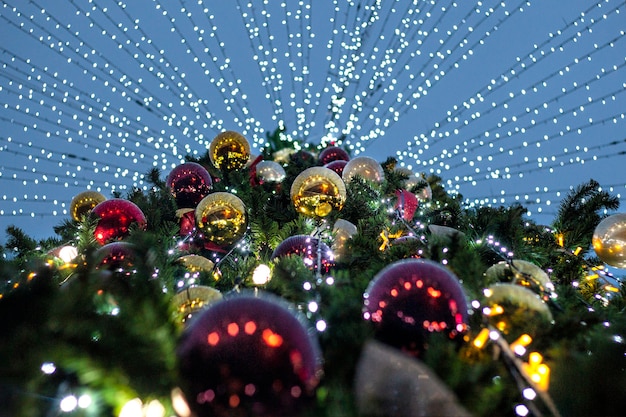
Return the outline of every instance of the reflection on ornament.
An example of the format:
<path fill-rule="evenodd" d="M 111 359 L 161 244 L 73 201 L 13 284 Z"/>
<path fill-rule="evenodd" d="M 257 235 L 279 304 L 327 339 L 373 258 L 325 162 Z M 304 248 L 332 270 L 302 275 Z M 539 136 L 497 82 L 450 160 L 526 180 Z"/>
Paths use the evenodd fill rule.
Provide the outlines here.
<path fill-rule="evenodd" d="M 308 217 L 318 218 L 327 216 L 334 210 L 340 211 L 342 209 L 346 199 L 346 190 L 345 185 L 341 178 L 333 171 L 327 168 L 321 167 L 312 167 L 303 171 L 297 176 L 292 184 L 290 195 L 293 203 L 297 211 Z"/>
<path fill-rule="evenodd" d="M 222 298 L 222 294 L 214 288 L 206 286 L 192 286 L 184 289 L 176 294 L 173 298 L 173 302 L 176 308 L 176 313 L 181 322 L 184 322 L 188 320 L 197 313 Z"/>
<path fill-rule="evenodd" d="M 225 246 L 233 244 L 237 241 L 245 234 L 247 226 L 247 217 L 245 205 L 237 196 L 226 192 L 218 192 L 207 195 L 197 206 L 195 212 L 196 228 L 202 232 L 205 239 L 220 246 Z"/>
<path fill-rule="evenodd" d="M 592 242 L 593 247 L 597 255 L 602 261 L 611 266 L 618 268 L 626 268 L 626 213 L 618 213 L 605 218 L 597 225 L 593 233 Z"/>
<path fill-rule="evenodd" d="M 284 169 L 281 165 L 276 162 L 272 161 L 260 161 L 256 166 L 256 174 L 259 179 L 266 182 L 279 182 L 285 179 L 286 174 Z"/>
<path fill-rule="evenodd" d="M 349 161 L 350 159 L 349 154 L 343 149 L 339 147 L 333 146 L 329 146 L 321 151 L 318 157 L 319 162 L 323 165 L 329 164 L 331 162 L 340 160 L 343 161 Z"/>
<path fill-rule="evenodd" d="M 377 325 L 377 338 L 383 342 L 417 355 L 424 351 L 428 334 L 434 332 L 443 332 L 452 338 L 465 331 L 468 317 L 467 302 L 462 288 L 456 276 L 443 266 L 430 260 L 418 259 L 407 259 L 392 263 L 376 274 L 364 294 L 363 317 Z"/>
<path fill-rule="evenodd" d="M 70 206 L 70 212 L 72 219 L 76 221 L 80 221 L 84 215 L 88 213 L 96 206 L 100 203 L 106 200 L 106 197 L 100 193 L 95 191 L 86 191 L 78 194 L 72 199 Z"/>
<path fill-rule="evenodd" d="M 212 141 L 209 148 L 209 156 L 211 161 L 215 167 L 222 171 L 228 171 L 240 169 L 246 165 L 250 157 L 250 146 L 246 138 L 238 132 L 230 131 L 224 131 L 216 136 Z"/>
<path fill-rule="evenodd" d="M 342 219 L 338 219 L 334 224 L 332 233 L 334 237 L 334 240 L 332 245 L 332 249 L 336 259 L 339 260 L 346 255 L 345 249 L 346 242 L 353 236 L 357 233 L 357 227 L 352 223 L 346 220 Z"/>
<path fill-rule="evenodd" d="M 517 259 L 509 261 L 503 261 L 490 267 L 485 274 L 488 282 L 509 282 L 526 287 L 534 291 L 540 295 L 548 295 L 554 292 L 555 288 L 546 272 L 536 265 L 526 261 Z"/>
<path fill-rule="evenodd" d="M 484 290 L 484 303 L 483 313 L 488 319 L 489 323 L 505 334 L 509 334 L 512 340 L 525 333 L 532 335 L 540 325 L 549 325 L 554 321 L 549 308 L 538 295 L 526 288 L 519 285 L 504 283 L 499 283 L 490 286 Z"/>
<path fill-rule="evenodd" d="M 145 229 L 146 225 L 146 219 L 143 213 L 139 207 L 130 201 L 118 198 L 114 198 L 101 202 L 91 212 L 100 218 L 94 232 L 94 236 L 99 243 L 103 244 L 111 240 L 121 239 L 129 234 L 131 225 L 136 224 L 140 229 Z"/>
<path fill-rule="evenodd" d="M 272 254 L 271 259 L 275 259 L 282 256 L 297 255 L 301 257 L 305 265 L 314 271 L 318 269 L 318 246 L 321 266 L 321 272 L 326 273 L 334 266 L 334 257 L 329 247 L 318 238 L 306 235 L 295 235 L 286 239 L 278 245 Z"/>
<path fill-rule="evenodd" d="M 200 164 L 193 162 L 188 162 L 177 166 L 171 171 L 166 179 L 166 185 L 170 192 L 174 198 L 179 209 L 190 208 L 194 208 L 210 191 L 212 187 L 212 180 L 208 171 Z"/>
<path fill-rule="evenodd" d="M 212 274 L 215 264 L 211 260 L 199 255 L 192 254 L 179 257 L 177 261 L 183 265 L 189 272 L 194 273 L 201 273 Z"/>
<path fill-rule="evenodd" d="M 94 254 L 95 259 L 98 261 L 97 269 L 105 269 L 111 271 L 124 272 L 128 272 L 134 267 L 135 257 L 134 247 L 132 244 L 125 242 L 111 242 L 100 247 Z"/>
<path fill-rule="evenodd" d="M 275 415 L 294 416 L 305 401 L 310 399 L 321 375 L 321 357 L 316 339 L 296 313 L 280 299 L 267 294 L 257 297 L 245 293 L 229 297 L 211 305 L 191 322 L 182 336 L 177 352 L 180 373 L 183 383 L 182 387 L 193 411 L 198 417 L 220 415 L 226 410 L 228 415 L 249 415 L 249 410 L 254 410 L 254 415 Z"/>
<path fill-rule="evenodd" d="M 354 176 L 358 176 L 366 180 L 377 183 L 381 183 L 385 178 L 383 168 L 375 159 L 364 156 L 360 156 L 348 161 L 343 170 L 342 177 L 345 183 L 349 183 Z"/>

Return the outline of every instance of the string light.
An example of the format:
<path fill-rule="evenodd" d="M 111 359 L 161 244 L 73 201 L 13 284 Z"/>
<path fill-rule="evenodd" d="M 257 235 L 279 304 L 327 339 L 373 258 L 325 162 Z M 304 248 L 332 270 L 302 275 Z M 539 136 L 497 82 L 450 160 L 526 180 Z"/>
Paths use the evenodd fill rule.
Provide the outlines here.
<path fill-rule="evenodd" d="M 529 215 L 548 214 L 567 190 L 547 185 L 543 173 L 556 173 L 573 185 L 598 175 L 605 163 L 613 161 L 626 150 L 626 141 L 620 135 L 624 125 L 624 58 L 620 53 L 626 34 L 620 25 L 626 6 L 617 0 L 592 1 L 584 10 L 564 10 L 558 24 L 537 32 L 525 45 L 513 44 L 508 32 L 517 19 L 536 19 L 544 6 L 530 1 L 485 1 L 478 4 L 458 2 L 384 2 L 332 1 L 330 7 L 318 8 L 309 0 L 282 2 L 240 0 L 212 5 L 181 0 L 175 2 L 71 1 L 48 9 L 36 0 L 25 3 L 5 1 L 0 9 L 4 33 L 15 41 L 2 46 L 0 77 L 1 169 L 0 217 L 50 220 L 52 225 L 68 215 L 68 205 L 74 195 L 86 189 L 111 194 L 149 186 L 143 176 L 151 167 L 167 172 L 190 156 L 203 154 L 212 138 L 223 129 L 238 129 L 258 150 L 266 144 L 266 129 L 283 128 L 282 139 L 346 145 L 355 154 L 375 152 L 392 137 L 405 137 L 406 146 L 395 147 L 400 165 L 443 176 L 450 193 L 464 194 L 468 206 L 524 203 Z M 623 194 L 623 186 L 605 175 L 603 186 Z M 459 75 L 477 80 L 466 89 L 455 88 Z M 500 58 L 493 68 L 478 67 L 490 53 Z M 445 89 L 459 93 L 451 100 L 440 93 Z M 501 51 L 498 47 L 500 41 L 512 43 Z M 432 107 L 440 96 L 443 108 Z"/>

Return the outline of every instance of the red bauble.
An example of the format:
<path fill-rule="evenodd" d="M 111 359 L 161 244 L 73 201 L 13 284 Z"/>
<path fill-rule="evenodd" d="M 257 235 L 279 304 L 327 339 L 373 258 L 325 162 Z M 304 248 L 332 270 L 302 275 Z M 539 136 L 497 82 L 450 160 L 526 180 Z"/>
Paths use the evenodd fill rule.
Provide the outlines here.
<path fill-rule="evenodd" d="M 318 238 L 307 235 L 295 235 L 286 239 L 277 246 L 273 252 L 271 258 L 273 259 L 284 256 L 293 255 L 297 255 L 302 258 L 304 263 L 313 271 L 317 270 L 318 256 L 318 245 L 320 245 L 321 257 L 321 273 L 327 273 L 334 265 L 334 257 L 329 247 Z"/>
<path fill-rule="evenodd" d="M 324 167 L 325 167 L 332 170 L 338 174 L 340 176 L 342 176 L 344 167 L 347 163 L 347 161 L 341 160 L 336 160 L 324 165 Z"/>
<path fill-rule="evenodd" d="M 176 167 L 171 171 L 166 180 L 166 185 L 175 199 L 178 208 L 195 208 L 200 201 L 209 193 L 212 187 L 212 180 L 210 174 L 202 165 L 192 162 L 187 162 Z"/>
<path fill-rule="evenodd" d="M 331 162 L 340 160 L 345 161 L 349 161 L 350 159 L 349 154 L 343 149 L 339 147 L 334 146 L 330 146 L 321 151 L 318 158 L 320 163 L 323 165 L 325 165 Z"/>
<path fill-rule="evenodd" d="M 395 194 L 397 198 L 395 209 L 399 210 L 402 218 L 408 221 L 412 220 L 415 213 L 419 205 L 419 202 L 416 195 L 406 190 L 396 190 Z"/>
<path fill-rule="evenodd" d="M 261 298 L 245 293 L 226 298 L 211 305 L 194 319 L 184 333 L 177 350 L 180 373 L 184 383 L 183 390 L 194 413 L 198 416 L 294 416 L 303 403 L 310 399 L 322 373 L 319 346 L 303 323 L 282 300 L 265 294 Z"/>
<path fill-rule="evenodd" d="M 424 351 L 428 335 L 433 332 L 443 332 L 453 338 L 465 331 L 468 317 L 468 309 L 465 294 L 456 276 L 440 264 L 424 259 L 409 259 L 396 262 L 387 266 L 376 275 L 368 287 L 364 295 L 364 318 L 376 324 L 378 340 L 418 356 Z"/>
<path fill-rule="evenodd" d="M 127 200 L 117 198 L 104 201 L 93 208 L 92 213 L 99 217 L 98 223 L 95 229 L 94 235 L 96 239 L 100 244 L 104 244 L 111 240 L 115 240 L 120 239 L 128 235 L 131 225 L 136 224 L 141 228 L 145 228 L 146 224 L 146 219 L 143 213 L 139 207 L 133 203 Z"/>

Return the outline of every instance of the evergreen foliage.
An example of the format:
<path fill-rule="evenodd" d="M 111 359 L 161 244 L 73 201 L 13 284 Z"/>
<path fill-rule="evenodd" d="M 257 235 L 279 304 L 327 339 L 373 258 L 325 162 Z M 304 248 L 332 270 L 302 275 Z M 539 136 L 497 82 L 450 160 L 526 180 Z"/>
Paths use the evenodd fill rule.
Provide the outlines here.
<path fill-rule="evenodd" d="M 134 189 L 125 197 L 139 206 L 147 217 L 147 230 L 133 229 L 127 240 L 136 250 L 132 272 L 98 269 L 97 244 L 92 234 L 98 220 L 86 215 L 80 222 L 65 220 L 54 230 L 58 237 L 37 242 L 15 227 L 7 229 L 9 238 L 0 263 L 0 358 L 0 399 L 14 415 L 29 416 L 47 415 L 63 392 L 81 388 L 95 392 L 99 415 L 115 415 L 126 400 L 137 396 L 169 403 L 169 391 L 180 384 L 176 370 L 175 346 L 183 328 L 171 300 L 185 271 L 177 258 L 191 252 L 216 261 L 214 271 L 200 274 L 197 283 L 214 287 L 225 293 L 254 286 L 250 277 L 260 262 L 272 266 L 272 280 L 261 289 L 280 295 L 303 311 L 312 324 L 323 319 L 329 326 L 319 334 L 324 360 L 325 375 L 317 391 L 314 404 L 303 413 L 308 416 L 354 416 L 358 408 L 351 389 L 363 345 L 375 336 L 374 328 L 362 318 L 363 294 L 372 278 L 384 267 L 400 259 L 419 256 L 445 264 L 458 277 L 470 301 L 480 300 L 484 289 L 495 282 L 488 282 L 484 272 L 492 265 L 510 257 L 527 260 L 550 272 L 559 298 L 548 300 L 555 323 L 547 327 L 537 321 L 524 324 L 534 332 L 533 350 L 541 351 L 552 370 L 551 393 L 562 415 L 623 415 L 626 381 L 624 287 L 618 280 L 612 284 L 619 291 L 607 293 L 601 283 L 584 279 L 591 268 L 602 263 L 589 253 L 592 232 L 605 213 L 618 208 L 618 200 L 602 190 L 594 180 L 577 187 L 564 201 L 552 226 L 538 225 L 526 218 L 524 206 L 467 208 L 463 205 L 461 196 L 447 194 L 437 176 L 427 178 L 433 199 L 422 202 L 411 222 L 403 222 L 394 208 L 394 193 L 408 178 L 396 170 L 393 158 L 382 163 L 387 181 L 377 185 L 357 176 L 347 183 L 347 199 L 343 210 L 317 222 L 297 214 L 290 200 L 290 186 L 302 169 L 318 164 L 312 147 L 305 149 L 283 140 L 279 129 L 269 136 L 262 157 L 271 160 L 277 151 L 291 150 L 285 168 L 287 176 L 281 183 L 255 182 L 251 167 L 223 173 L 212 167 L 207 154 L 193 161 L 205 166 L 214 178 L 213 191 L 234 192 L 247 205 L 248 233 L 236 247 L 217 252 L 190 237 L 180 236 L 176 205 L 158 171 L 148 172 L 149 191 Z M 422 360 L 432 368 L 472 414 L 478 416 L 514 415 L 513 406 L 522 401 L 514 370 L 496 348 L 478 350 L 470 343 L 486 323 L 480 309 L 473 310 L 465 339 L 453 341 L 434 333 Z M 296 255 L 271 260 L 272 251 L 289 236 L 314 234 L 330 245 L 333 241 L 332 226 L 339 217 L 357 225 L 357 233 L 345 243 L 345 256 L 338 260 L 329 274 L 319 275 Z M 74 244 L 80 255 L 68 265 L 50 254 L 62 244 Z M 52 376 L 41 373 L 40 366 L 50 361 L 58 368 Z M 401 244 L 388 237 L 398 232 L 416 237 Z M 434 233 L 429 225 L 453 227 L 451 234 Z M 316 312 L 307 311 L 305 307 L 313 299 L 320 307 Z M 535 411 L 547 410 L 540 402 Z"/>

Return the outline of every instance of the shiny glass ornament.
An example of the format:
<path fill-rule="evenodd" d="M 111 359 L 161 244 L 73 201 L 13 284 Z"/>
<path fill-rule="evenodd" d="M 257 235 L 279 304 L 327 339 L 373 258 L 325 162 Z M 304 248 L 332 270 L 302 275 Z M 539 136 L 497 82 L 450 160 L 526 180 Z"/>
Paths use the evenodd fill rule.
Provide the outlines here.
<path fill-rule="evenodd" d="M 285 179 L 286 174 L 284 169 L 279 163 L 272 161 L 260 161 L 256 166 L 256 174 L 259 179 L 265 182 L 279 182 Z"/>
<path fill-rule="evenodd" d="M 210 260 L 200 255 L 191 254 L 189 255 L 185 255 L 178 258 L 177 262 L 183 265 L 188 272 L 195 273 L 201 273 L 212 274 L 214 269 L 215 264 Z"/>
<path fill-rule="evenodd" d="M 357 227 L 352 223 L 346 220 L 342 219 L 338 219 L 334 224 L 332 233 L 334 237 L 334 240 L 332 245 L 332 249 L 336 259 L 339 260 L 345 257 L 346 253 L 346 242 L 353 236 L 357 233 Z"/>
<path fill-rule="evenodd" d="M 169 174 L 166 179 L 166 185 L 170 192 L 174 198 L 179 209 L 190 208 L 195 208 L 198 203 L 209 193 L 212 187 L 212 179 L 208 171 L 200 164 L 193 162 L 188 162 L 176 166 Z"/>
<path fill-rule="evenodd" d="M 240 169 L 248 163 L 250 156 L 250 147 L 249 143 L 245 137 L 239 133 L 234 131 L 224 131 L 216 136 L 212 141 L 209 148 L 209 156 L 211 161 L 215 167 L 222 171 L 228 171 Z"/>
<path fill-rule="evenodd" d="M 313 332 L 309 331 L 305 320 L 289 305 L 279 298 L 263 293 L 257 296 L 247 293 L 239 293 L 212 304 L 193 319 L 183 334 L 176 350 L 183 390 L 193 412 L 198 417 L 222 415 L 243 416 L 297 416 L 300 409 L 312 396 L 322 374 L 320 349 Z"/>
<path fill-rule="evenodd" d="M 126 237 L 130 231 L 131 225 L 135 224 L 140 228 L 145 229 L 146 225 L 146 220 L 145 216 L 139 207 L 130 201 L 118 198 L 114 198 L 102 202 L 92 209 L 92 213 L 99 217 L 97 225 L 94 232 L 94 236 L 99 243 L 104 244 L 111 240 L 117 240 Z"/>
<path fill-rule="evenodd" d="M 323 165 L 325 165 L 331 162 L 339 160 L 348 161 L 350 160 L 349 154 L 343 149 L 339 147 L 333 146 L 329 146 L 321 151 L 318 157 L 319 162 Z"/>
<path fill-rule="evenodd" d="M 547 304 L 535 293 L 526 287 L 509 283 L 498 283 L 491 285 L 483 291 L 484 298 L 482 314 L 487 317 L 489 323 L 506 335 L 509 341 L 513 340 L 525 333 L 533 336 L 540 327 L 550 325 L 553 321 L 553 317 Z"/>
<path fill-rule="evenodd" d="M 195 211 L 196 228 L 200 231 L 205 239 L 219 246 L 227 246 L 236 242 L 245 234 L 247 226 L 247 215 L 244 203 L 236 196 L 230 193 L 224 192 L 216 192 L 209 195 L 200 201 Z"/>
<path fill-rule="evenodd" d="M 593 234 L 592 241 L 593 248 L 597 255 L 604 263 L 617 268 L 626 268 L 626 213 L 619 213 L 604 218 L 596 227 Z"/>
<path fill-rule="evenodd" d="M 210 305 L 222 299 L 222 293 L 216 289 L 211 287 L 198 285 L 184 288 L 173 297 L 172 301 L 176 309 L 176 317 L 182 322 L 186 322 L 194 316 L 205 309 Z"/>
<path fill-rule="evenodd" d="M 295 178 L 290 191 L 290 195 L 295 208 L 300 213 L 308 217 L 319 218 L 328 216 L 334 210 L 340 211 L 342 209 L 346 199 L 346 189 L 343 180 L 333 171 L 327 168 L 321 167 L 312 167 L 303 171 Z"/>
<path fill-rule="evenodd" d="M 404 220 L 408 221 L 412 220 L 417 209 L 419 205 L 419 202 L 416 196 L 412 193 L 406 190 L 395 190 L 396 201 L 394 207 L 398 212 Z"/>
<path fill-rule="evenodd" d="M 364 156 L 359 156 L 348 161 L 343 170 L 342 178 L 347 184 L 354 176 L 358 176 L 366 180 L 377 183 L 381 183 L 385 179 L 383 167 L 373 158 Z"/>
<path fill-rule="evenodd" d="M 530 289 L 541 296 L 552 293 L 555 289 L 554 285 L 546 272 L 536 265 L 527 261 L 516 259 L 500 262 L 492 266 L 485 272 L 485 276 L 488 282 L 493 283 L 500 282 L 517 284 Z"/>
<path fill-rule="evenodd" d="M 423 259 L 406 259 L 392 263 L 377 273 L 365 291 L 364 300 L 363 317 L 376 325 L 378 339 L 386 343 L 419 356 L 425 349 L 428 335 L 433 332 L 443 332 L 453 337 L 465 331 L 468 318 L 468 308 L 466 298 L 458 279 L 450 270 L 435 262 Z"/>
<path fill-rule="evenodd" d="M 127 272 L 134 266 L 136 256 L 133 245 L 127 242 L 112 242 L 104 245 L 94 252 L 94 256 L 98 263 L 98 269 L 105 269 L 110 271 Z"/>
<path fill-rule="evenodd" d="M 286 239 L 277 246 L 271 255 L 271 259 L 291 255 L 297 255 L 301 257 L 304 263 L 311 271 L 318 271 L 318 247 L 320 252 L 320 256 L 319 260 L 320 264 L 321 272 L 328 273 L 331 267 L 334 266 L 334 257 L 332 252 L 328 246 L 318 238 L 307 235 L 295 235 Z"/>
<path fill-rule="evenodd" d="M 323 166 L 325 167 L 332 170 L 338 174 L 341 177 L 343 173 L 343 170 L 347 163 L 347 161 L 339 160 L 335 161 L 333 161 Z"/>
<path fill-rule="evenodd" d="M 76 221 L 80 221 L 82 217 L 93 209 L 97 205 L 107 199 L 103 194 L 95 191 L 85 191 L 76 195 L 72 200 L 70 204 L 70 212 L 72 219 Z"/>

